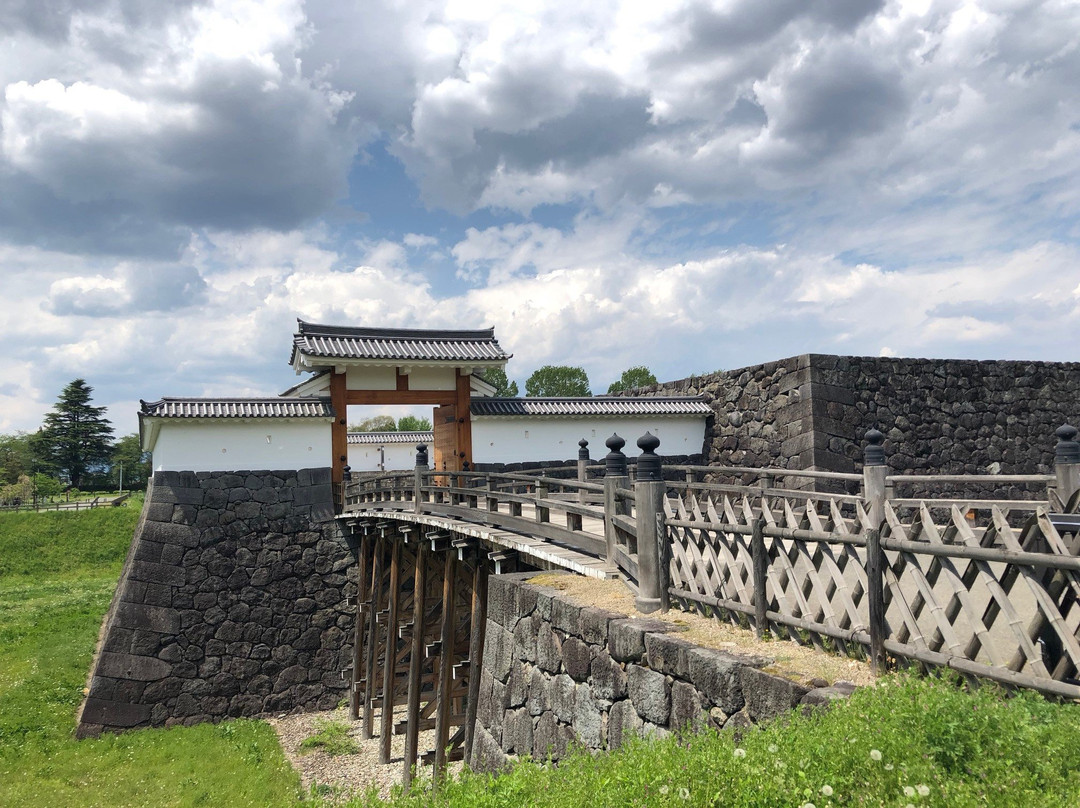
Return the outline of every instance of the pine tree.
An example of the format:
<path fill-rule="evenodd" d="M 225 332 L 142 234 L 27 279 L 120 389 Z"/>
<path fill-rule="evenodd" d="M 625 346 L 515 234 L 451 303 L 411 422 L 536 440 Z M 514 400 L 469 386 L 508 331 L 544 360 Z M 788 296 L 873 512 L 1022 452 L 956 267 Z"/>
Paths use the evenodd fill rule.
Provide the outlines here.
<path fill-rule="evenodd" d="M 46 415 L 40 438 L 36 443 L 43 460 L 76 489 L 89 469 L 109 462 L 112 449 L 111 442 L 113 427 L 104 416 L 105 408 L 90 405 L 92 389 L 83 379 L 76 379 L 65 386 L 51 412 Z"/>

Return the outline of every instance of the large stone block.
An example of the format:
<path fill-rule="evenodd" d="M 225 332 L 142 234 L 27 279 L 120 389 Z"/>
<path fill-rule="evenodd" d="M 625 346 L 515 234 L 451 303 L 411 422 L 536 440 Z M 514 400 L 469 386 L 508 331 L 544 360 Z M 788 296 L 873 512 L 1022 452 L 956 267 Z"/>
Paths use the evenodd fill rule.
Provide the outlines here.
<path fill-rule="evenodd" d="M 531 754 L 533 749 L 533 719 L 526 708 L 507 712 L 503 718 L 502 748 L 506 753 Z"/>
<path fill-rule="evenodd" d="M 555 597 L 552 602 L 552 615 L 551 620 L 552 626 L 570 636 L 580 637 L 582 633 L 581 626 L 581 617 L 582 607 L 562 597 Z"/>
<path fill-rule="evenodd" d="M 495 773 L 501 771 L 509 765 L 509 759 L 498 743 L 478 721 L 474 729 L 473 746 L 469 763 L 471 769 L 478 772 L 489 773 Z"/>
<path fill-rule="evenodd" d="M 608 713 L 607 736 L 608 746 L 612 749 L 617 749 L 623 745 L 629 737 L 640 734 L 643 723 L 634 706 L 630 700 L 623 700 L 612 705 Z"/>
<path fill-rule="evenodd" d="M 744 667 L 740 672 L 741 686 L 746 702 L 746 709 L 754 723 L 760 723 L 787 713 L 798 704 L 809 691 L 807 687 L 780 676 L 767 673 L 756 668 Z"/>
<path fill-rule="evenodd" d="M 545 622 L 539 628 L 537 642 L 537 665 L 543 670 L 553 674 L 557 673 L 561 670 L 562 659 L 561 652 L 562 642 L 552 628 L 550 624 Z"/>
<path fill-rule="evenodd" d="M 660 725 L 666 725 L 669 719 L 671 706 L 670 695 L 670 685 L 666 677 L 662 674 L 632 663 L 627 670 L 628 681 L 627 685 L 629 698 L 642 719 Z"/>
<path fill-rule="evenodd" d="M 653 619 L 645 619 L 628 618 L 612 620 L 609 624 L 608 648 L 611 655 L 618 662 L 639 662 L 645 653 L 645 635 L 651 632 L 666 632 L 673 629 L 670 625 L 661 621 Z"/>
<path fill-rule="evenodd" d="M 87 698 L 82 711 L 81 723 L 95 725 L 111 729 L 126 729 L 144 725 L 149 722 L 153 705 L 145 704 L 134 704 L 127 702 L 108 701 L 98 698 Z"/>
<path fill-rule="evenodd" d="M 551 700 L 550 695 L 551 679 L 538 668 L 530 668 L 528 672 L 528 685 L 526 706 L 533 717 L 551 709 Z"/>
<path fill-rule="evenodd" d="M 514 640 L 513 635 L 499 624 L 489 621 L 486 627 L 484 640 L 483 663 L 493 676 L 502 682 L 506 682 L 510 672 L 510 668 L 514 658 Z"/>
<path fill-rule="evenodd" d="M 687 654 L 689 679 L 712 704 L 719 707 L 729 715 L 741 710 L 745 702 L 739 671 L 746 667 L 759 667 L 767 662 L 759 658 L 740 657 L 711 649 L 697 648 Z"/>
<path fill-rule="evenodd" d="M 588 677 L 592 656 L 589 646 L 576 637 L 569 637 L 562 644 L 562 659 L 565 671 L 577 682 L 584 682 Z"/>
<path fill-rule="evenodd" d="M 561 674 L 553 678 L 549 691 L 551 700 L 552 710 L 559 721 L 569 724 L 573 722 L 575 712 L 576 686 L 573 680 L 566 674 Z"/>
<path fill-rule="evenodd" d="M 688 661 L 688 656 L 691 651 L 698 647 L 684 639 L 670 634 L 650 633 L 645 636 L 646 659 L 648 665 L 652 670 L 680 678 L 687 678 L 689 674 Z"/>
<path fill-rule="evenodd" d="M 681 681 L 674 681 L 671 687 L 671 712 L 669 724 L 670 729 L 677 731 L 689 728 L 695 731 L 700 730 L 705 724 L 707 716 L 704 711 L 700 696 L 696 688 L 691 684 Z"/>
<path fill-rule="evenodd" d="M 627 692 L 627 675 L 621 664 L 616 662 L 606 651 L 597 651 L 590 665 L 590 683 L 595 697 L 610 701 L 616 701 L 625 697 Z"/>
<path fill-rule="evenodd" d="M 169 675 L 172 670 L 172 665 L 154 657 L 108 652 L 102 652 L 99 656 L 94 676 L 142 681 L 156 681 Z"/>
<path fill-rule="evenodd" d="M 180 613 L 172 608 L 124 602 L 117 605 L 114 615 L 113 624 L 119 627 L 133 629 L 144 629 L 164 634 L 177 634 L 181 629 L 181 620 Z"/>
<path fill-rule="evenodd" d="M 178 566 L 162 564 L 150 561 L 134 560 L 131 565 L 129 575 L 131 579 L 157 584 L 172 586 L 182 586 L 186 581 L 186 575 L 184 569 Z"/>
<path fill-rule="evenodd" d="M 589 686 L 580 683 L 575 689 L 575 699 L 573 720 L 572 724 L 576 735 L 580 742 L 585 746 L 592 749 L 600 749 L 603 743 L 603 711 L 601 705 L 592 697 Z"/>

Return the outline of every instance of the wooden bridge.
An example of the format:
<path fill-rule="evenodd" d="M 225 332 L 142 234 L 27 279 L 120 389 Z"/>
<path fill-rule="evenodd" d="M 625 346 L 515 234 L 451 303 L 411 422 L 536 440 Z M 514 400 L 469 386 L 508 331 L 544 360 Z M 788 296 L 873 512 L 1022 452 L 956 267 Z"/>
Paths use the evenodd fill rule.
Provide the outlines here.
<path fill-rule="evenodd" d="M 642 436 L 635 470 L 628 465 L 622 438 L 612 436 L 603 466 L 591 463 L 584 440 L 576 468 L 517 474 L 431 470 L 421 445 L 415 469 L 344 481 L 342 522 L 358 549 L 359 589 L 352 680 L 352 711 L 367 739 L 378 729 L 382 761 L 390 762 L 392 735 L 404 734 L 403 781 L 408 784 L 418 763 L 433 763 L 437 773 L 470 750 L 480 692 L 488 575 L 523 569 L 564 569 L 596 578 L 619 577 L 635 593 L 638 610 L 691 609 L 770 635 L 870 659 L 877 671 L 889 662 L 952 669 L 964 677 L 1035 689 L 1058 698 L 1080 699 L 1080 451 L 1075 428 L 1058 429 L 1055 475 L 890 476 L 877 430 L 868 431 L 863 474 L 729 467 L 662 466 L 656 437 Z M 1030 498 L 993 499 L 977 491 L 1025 488 Z M 911 485 L 947 490 L 948 496 L 901 497 Z M 419 733 L 434 729 L 433 749 L 420 753 Z"/>

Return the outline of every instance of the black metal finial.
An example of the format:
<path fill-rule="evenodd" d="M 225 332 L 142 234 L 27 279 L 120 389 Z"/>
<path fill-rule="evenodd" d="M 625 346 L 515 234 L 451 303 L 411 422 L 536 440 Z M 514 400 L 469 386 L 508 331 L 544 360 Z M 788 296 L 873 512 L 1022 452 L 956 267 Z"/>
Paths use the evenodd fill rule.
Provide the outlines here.
<path fill-rule="evenodd" d="M 873 427 L 865 433 L 864 437 L 867 443 L 864 449 L 864 466 L 880 466 L 886 464 L 884 447 L 882 445 L 886 436 L 875 427 Z"/>
<path fill-rule="evenodd" d="M 583 438 L 578 443 L 579 447 L 578 456 L 578 460 L 583 460 L 588 461 L 590 458 L 588 447 L 588 441 Z"/>
<path fill-rule="evenodd" d="M 605 459 L 605 476 L 628 476 L 627 461 L 625 454 L 621 451 L 627 442 L 615 433 L 611 437 L 606 440 L 605 444 L 610 450 Z"/>
<path fill-rule="evenodd" d="M 462 470 L 465 471 L 469 471 L 469 467 L 470 467 L 469 461 L 465 460 L 463 460 L 462 465 Z"/>
<path fill-rule="evenodd" d="M 416 445 L 416 466 L 419 467 L 427 468 L 429 463 L 428 448 L 426 444 L 421 443 Z"/>
<path fill-rule="evenodd" d="M 638 457 L 637 466 L 637 481 L 658 481 L 662 480 L 661 465 L 661 459 L 654 450 L 661 444 L 659 439 L 648 431 L 636 441 L 643 453 Z"/>
<path fill-rule="evenodd" d="M 347 464 L 343 469 L 343 481 L 348 482 L 352 480 L 351 467 Z"/>
<path fill-rule="evenodd" d="M 1054 432 L 1059 440 L 1055 448 L 1055 464 L 1075 464 L 1080 463 L 1080 444 L 1076 440 L 1078 429 L 1066 423 Z"/>

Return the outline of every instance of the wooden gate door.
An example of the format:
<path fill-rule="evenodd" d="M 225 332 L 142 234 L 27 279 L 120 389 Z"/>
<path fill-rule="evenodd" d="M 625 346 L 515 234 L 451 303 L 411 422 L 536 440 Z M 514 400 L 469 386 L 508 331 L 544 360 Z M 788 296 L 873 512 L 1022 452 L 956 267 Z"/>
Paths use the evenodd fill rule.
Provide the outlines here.
<path fill-rule="evenodd" d="M 460 451 L 458 444 L 457 411 L 455 405 L 443 405 L 435 408 L 433 414 L 434 450 L 434 469 L 438 471 L 458 471 L 462 469 Z"/>

